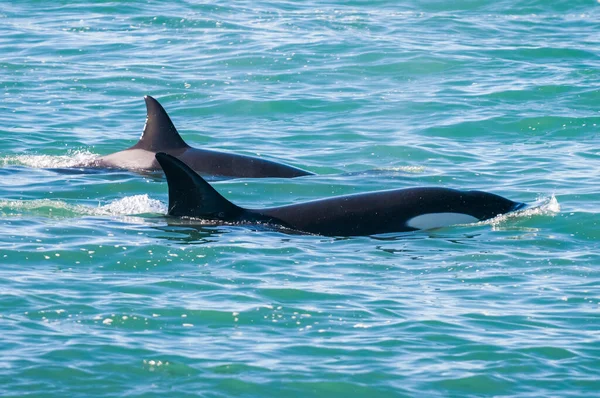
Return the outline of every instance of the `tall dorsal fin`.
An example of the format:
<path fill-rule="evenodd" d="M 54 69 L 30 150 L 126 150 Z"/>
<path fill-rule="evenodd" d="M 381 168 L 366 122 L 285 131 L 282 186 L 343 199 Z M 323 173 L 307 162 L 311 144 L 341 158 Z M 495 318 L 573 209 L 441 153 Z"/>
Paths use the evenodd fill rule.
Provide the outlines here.
<path fill-rule="evenodd" d="M 165 153 L 157 153 L 156 158 L 166 175 L 169 191 L 169 198 L 168 215 L 177 216 L 186 216 L 206 219 L 231 220 L 236 220 L 245 210 L 237 206 L 226 199 L 220 194 L 208 183 L 200 176 L 184 163 L 175 157 Z"/>
<path fill-rule="evenodd" d="M 147 109 L 147 117 L 145 126 L 140 140 L 133 146 L 129 149 L 142 149 L 154 152 L 188 148 L 189 147 L 183 140 L 166 112 L 160 103 L 151 96 L 145 96 L 145 100 Z"/>

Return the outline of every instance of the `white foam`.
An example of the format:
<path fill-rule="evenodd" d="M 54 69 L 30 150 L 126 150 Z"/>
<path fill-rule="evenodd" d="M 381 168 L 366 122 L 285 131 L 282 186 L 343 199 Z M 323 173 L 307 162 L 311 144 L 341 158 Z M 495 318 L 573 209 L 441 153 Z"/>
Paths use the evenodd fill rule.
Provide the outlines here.
<path fill-rule="evenodd" d="M 479 222 L 480 225 L 491 225 L 495 226 L 506 221 L 507 220 L 515 218 L 521 218 L 542 215 L 554 215 L 560 212 L 560 205 L 553 194 L 551 197 L 538 200 L 536 203 L 523 209 L 500 215 L 491 219 Z"/>
<path fill-rule="evenodd" d="M 47 199 L 31 200 L 0 200 L 0 213 L 4 209 L 16 211 L 27 211 L 41 213 L 51 216 L 56 215 L 60 212 L 67 212 L 76 215 L 80 215 L 103 216 L 107 215 L 114 216 L 120 216 L 144 214 L 167 214 L 167 206 L 158 200 L 150 198 L 147 194 L 124 197 L 114 201 L 105 205 L 100 205 L 97 207 L 70 204 L 63 201 Z"/>
<path fill-rule="evenodd" d="M 24 155 L 8 156 L 0 159 L 0 164 L 5 165 L 22 165 L 34 168 L 65 168 L 77 166 L 83 166 L 92 164 L 99 156 L 86 150 L 71 150 L 65 155 L 59 155 L 55 156 L 51 155 Z"/>
<path fill-rule="evenodd" d="M 166 214 L 167 212 L 167 207 L 165 204 L 158 200 L 150 198 L 146 193 L 142 195 L 137 195 L 125 197 L 103 206 L 99 206 L 97 210 L 101 212 L 100 214 L 117 215 L 129 215 L 155 213 Z"/>
<path fill-rule="evenodd" d="M 396 167 L 386 167 L 378 168 L 375 170 L 384 171 L 398 172 L 415 173 L 422 173 L 427 169 L 423 166 L 400 166 Z"/>

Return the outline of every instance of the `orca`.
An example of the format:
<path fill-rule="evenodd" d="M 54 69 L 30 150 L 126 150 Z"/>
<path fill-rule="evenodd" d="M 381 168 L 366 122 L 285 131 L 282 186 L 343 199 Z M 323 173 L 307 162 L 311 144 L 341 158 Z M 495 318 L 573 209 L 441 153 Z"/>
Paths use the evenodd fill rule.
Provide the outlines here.
<path fill-rule="evenodd" d="M 349 236 L 372 235 L 430 229 L 485 220 L 523 208 L 525 203 L 515 202 L 497 195 L 480 191 L 462 191 L 453 189 L 434 187 L 399 189 L 334 197 L 278 207 L 259 209 L 248 209 L 237 206 L 222 196 L 207 182 L 183 162 L 168 154 L 158 153 L 156 158 L 164 170 L 168 185 L 169 196 L 168 215 L 173 216 L 228 223 L 258 223 L 311 234 L 330 236 Z"/>
<path fill-rule="evenodd" d="M 195 171 L 205 176 L 231 178 L 264 178 L 271 177 L 290 178 L 309 175 L 313 173 L 291 166 L 251 156 L 194 148 L 188 145 L 181 137 L 162 105 L 155 99 L 150 96 L 144 96 L 147 109 L 147 120 L 141 138 L 136 144 L 125 150 L 100 157 L 86 167 L 127 169 L 137 171 L 160 171 L 160 166 L 155 157 L 156 153 L 163 152 L 174 156 L 188 164 Z"/>

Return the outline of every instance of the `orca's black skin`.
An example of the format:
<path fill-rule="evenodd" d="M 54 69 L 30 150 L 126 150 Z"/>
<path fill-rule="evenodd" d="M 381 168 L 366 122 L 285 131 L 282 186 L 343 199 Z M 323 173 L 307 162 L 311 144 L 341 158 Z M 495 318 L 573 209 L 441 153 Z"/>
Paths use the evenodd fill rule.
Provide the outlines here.
<path fill-rule="evenodd" d="M 448 225 L 438 225 L 438 221 L 451 220 L 451 224 L 484 220 L 522 208 L 526 204 L 512 201 L 494 194 L 478 191 L 462 191 L 444 188 L 414 188 L 383 191 L 335 197 L 285 206 L 262 209 L 246 209 L 233 204 L 222 196 L 206 181 L 180 160 L 167 154 L 159 153 L 155 156 L 165 172 L 169 189 L 169 200 L 168 215 L 226 222 L 239 222 L 262 223 L 280 226 L 303 232 L 329 236 L 347 236 L 370 235 L 418 230 L 420 224 L 428 228 L 434 228 Z"/>
<path fill-rule="evenodd" d="M 128 149 L 98 158 L 89 167 L 117 168 L 138 171 L 160 171 L 160 166 L 155 157 L 156 152 L 163 152 L 174 156 L 188 164 L 193 170 L 205 176 L 209 176 L 233 178 L 262 178 L 271 177 L 290 178 L 308 175 L 312 175 L 313 173 L 291 166 L 255 157 L 202 149 L 193 148 L 184 142 L 168 115 L 159 102 L 150 96 L 146 96 L 147 118 L 143 133 L 139 141 Z"/>

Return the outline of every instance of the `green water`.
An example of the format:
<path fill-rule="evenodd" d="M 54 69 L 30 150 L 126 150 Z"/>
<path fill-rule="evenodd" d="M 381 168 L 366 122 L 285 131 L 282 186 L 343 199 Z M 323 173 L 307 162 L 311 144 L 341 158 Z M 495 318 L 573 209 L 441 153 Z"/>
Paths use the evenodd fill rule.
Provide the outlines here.
<path fill-rule="evenodd" d="M 0 397 L 193 397 L 293 397 L 530 396 L 591 397 L 600 391 L 600 90 L 600 3 L 593 1 L 336 2 L 237 2 L 228 5 L 190 1 L 156 2 L 48 2 L 30 0 L 0 3 L 0 364 Z M 217 181 L 213 185 L 236 204 L 258 208 L 357 192 L 430 185 L 487 191 L 534 205 L 528 212 L 483 223 L 424 232 L 353 238 L 294 235 L 252 226 L 170 225 L 166 219 L 167 187 L 164 178 L 127 172 L 67 174 L 54 170 L 129 147 L 139 138 L 145 120 L 144 94 L 159 98 L 187 143 L 199 147 L 259 156 L 310 170 L 318 175 L 289 180 L 274 179 Z"/>

